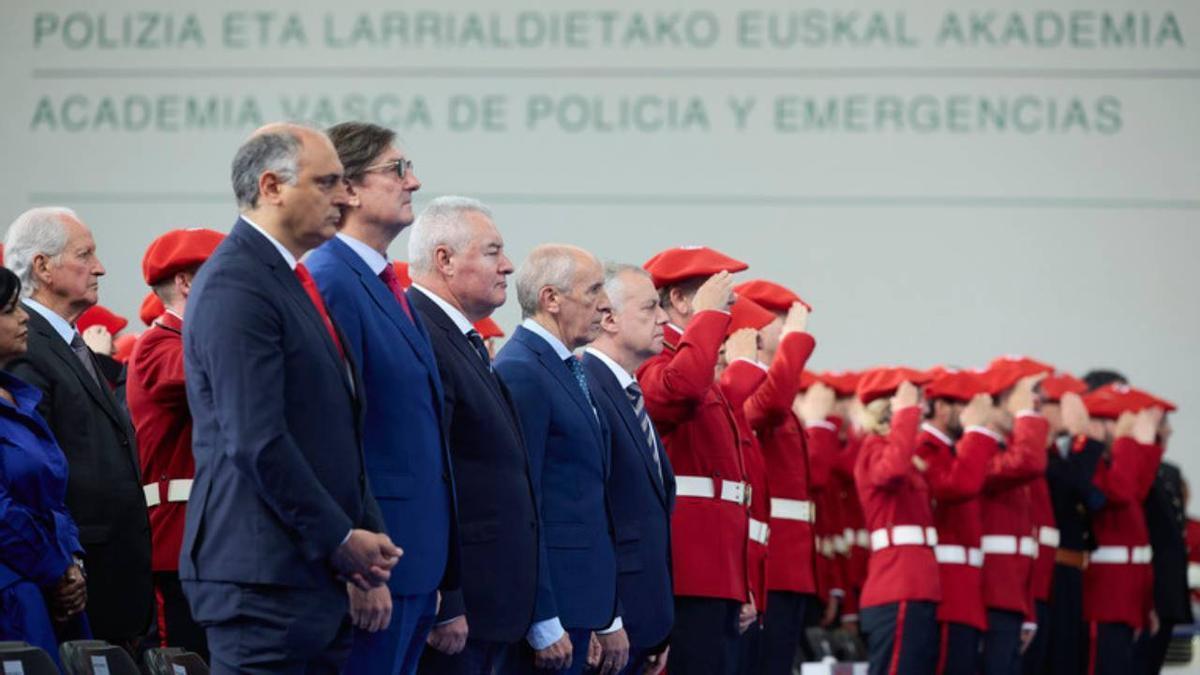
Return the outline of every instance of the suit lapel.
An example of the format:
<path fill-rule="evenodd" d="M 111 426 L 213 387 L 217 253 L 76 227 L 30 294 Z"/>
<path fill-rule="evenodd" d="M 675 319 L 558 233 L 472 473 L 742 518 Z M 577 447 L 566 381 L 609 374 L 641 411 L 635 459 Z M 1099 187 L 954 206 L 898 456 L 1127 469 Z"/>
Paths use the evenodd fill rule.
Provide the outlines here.
<path fill-rule="evenodd" d="M 246 241 L 250 252 L 268 267 L 273 277 L 283 290 L 282 295 L 290 299 L 295 309 L 317 330 L 324 345 L 327 354 L 333 362 L 348 393 L 353 397 L 357 398 L 352 365 L 348 361 L 343 359 L 326 328 L 325 323 L 318 310 L 302 286 L 294 271 L 270 242 L 250 225 L 239 219 L 230 233 L 230 237 L 239 237 Z M 346 372 L 349 365 L 351 373 Z"/>
<path fill-rule="evenodd" d="M 70 347 L 48 321 L 37 312 L 26 306 L 25 310 L 29 317 L 30 324 L 46 338 L 51 350 L 77 378 L 89 395 L 117 425 L 122 425 L 115 400 L 111 392 L 102 390 L 103 386 L 93 379 Z M 99 366 L 88 350 L 96 370 L 97 378 L 103 378 Z"/>
<path fill-rule="evenodd" d="M 522 326 L 515 331 L 512 339 L 523 344 L 537 354 L 541 363 L 586 416 L 590 423 L 593 432 L 602 437 L 597 414 L 593 407 L 591 402 L 587 400 L 569 368 L 558 355 L 550 344 L 540 337 Z"/>
<path fill-rule="evenodd" d="M 635 414 L 626 392 L 621 388 L 618 380 L 605 363 L 590 354 L 585 354 L 584 359 L 585 364 L 592 372 L 593 378 L 600 386 L 604 394 L 614 406 L 639 451 L 652 484 L 661 501 L 666 505 L 666 496 L 664 491 L 665 471 L 661 479 L 644 436 L 640 422 Z M 659 442 L 655 432 L 656 449 Z M 660 448 L 659 457 L 663 456 Z"/>

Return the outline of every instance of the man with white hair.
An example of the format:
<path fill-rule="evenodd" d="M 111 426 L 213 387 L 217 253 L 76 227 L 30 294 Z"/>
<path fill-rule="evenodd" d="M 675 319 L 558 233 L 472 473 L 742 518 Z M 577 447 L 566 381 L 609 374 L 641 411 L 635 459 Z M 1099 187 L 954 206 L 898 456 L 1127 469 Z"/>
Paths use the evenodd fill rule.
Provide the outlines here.
<path fill-rule="evenodd" d="M 495 373 L 484 341 L 474 325 L 505 303 L 508 276 L 514 271 L 489 208 L 475 199 L 453 196 L 435 198 L 418 217 L 411 230 L 408 247 L 413 284 L 407 295 L 426 327 L 437 358 L 444 394 L 443 418 L 446 422 L 456 487 L 461 551 L 461 590 L 443 593 L 442 605 L 419 669 L 425 675 L 474 675 L 507 672 L 515 646 L 526 637 L 534 612 L 538 564 L 539 522 L 525 444 L 508 389 Z"/>
<path fill-rule="evenodd" d="M 495 368 L 511 391 L 524 433 L 544 527 L 544 555 L 539 564 L 537 607 L 528 638 L 533 653 L 520 660 L 531 671 L 583 672 L 593 634 L 602 652 L 626 652 L 615 660 L 627 658 L 628 643 L 618 613 L 615 548 L 607 489 L 610 466 L 608 430 L 597 409 L 581 363 L 572 352 L 599 336 L 602 309 L 607 306 L 602 267 L 593 255 L 575 246 L 552 244 L 535 247 L 516 274 L 517 292 L 524 320 L 498 355 Z"/>
<path fill-rule="evenodd" d="M 72 210 L 47 206 L 26 211 L 8 229 L 5 244 L 6 264 L 20 277 L 29 321 L 28 353 L 7 365 L 11 372 L 44 392 L 39 408 L 67 457 L 70 470 L 66 503 L 78 523 L 85 559 L 89 601 L 87 611 L 95 637 L 129 648 L 147 631 L 152 616 L 152 596 L 150 527 L 141 482 L 134 431 L 127 416 L 99 372 L 97 361 L 74 326 L 81 313 L 98 303 L 98 279 L 105 274 L 91 232 Z"/>

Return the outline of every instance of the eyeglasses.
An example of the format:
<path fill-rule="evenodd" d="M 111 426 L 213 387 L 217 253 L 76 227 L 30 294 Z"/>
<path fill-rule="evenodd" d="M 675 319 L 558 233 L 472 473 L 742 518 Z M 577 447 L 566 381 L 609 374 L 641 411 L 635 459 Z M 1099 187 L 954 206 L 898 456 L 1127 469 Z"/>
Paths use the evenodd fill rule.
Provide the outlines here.
<path fill-rule="evenodd" d="M 413 161 L 402 158 L 381 164 L 369 167 L 363 169 L 363 173 L 366 173 L 381 170 L 390 170 L 394 171 L 399 179 L 403 180 L 413 169 Z"/>

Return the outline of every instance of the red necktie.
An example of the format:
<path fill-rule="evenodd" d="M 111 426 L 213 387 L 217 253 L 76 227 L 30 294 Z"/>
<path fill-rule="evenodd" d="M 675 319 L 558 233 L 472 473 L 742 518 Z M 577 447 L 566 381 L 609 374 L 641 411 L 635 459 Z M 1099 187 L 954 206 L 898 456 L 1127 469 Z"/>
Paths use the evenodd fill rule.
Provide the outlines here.
<path fill-rule="evenodd" d="M 342 345 L 339 340 L 331 319 L 313 278 L 303 263 L 298 263 L 294 270 L 296 276 L 310 300 L 314 304 L 326 327 L 336 347 L 339 354 L 345 361 L 345 353 Z"/>
<path fill-rule="evenodd" d="M 380 278 L 384 282 L 395 297 L 410 320 L 413 320 L 412 312 L 404 290 L 392 264 L 388 262 L 380 274 Z"/>

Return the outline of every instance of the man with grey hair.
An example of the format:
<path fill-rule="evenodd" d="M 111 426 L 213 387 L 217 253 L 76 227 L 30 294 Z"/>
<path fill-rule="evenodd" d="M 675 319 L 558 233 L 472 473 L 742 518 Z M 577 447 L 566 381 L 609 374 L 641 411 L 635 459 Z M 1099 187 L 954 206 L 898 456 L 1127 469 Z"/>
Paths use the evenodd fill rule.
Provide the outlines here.
<path fill-rule="evenodd" d="M 552 244 L 536 247 L 516 274 L 517 292 L 524 320 L 498 354 L 495 368 L 511 391 L 524 432 L 545 529 L 539 570 L 537 606 L 528 638 L 532 651 L 526 651 L 522 661 L 530 671 L 583 672 L 594 631 L 600 648 L 617 656 L 603 660 L 607 670 L 623 659 L 628 647 L 620 618 L 616 590 L 617 568 L 607 485 L 610 469 L 608 429 L 598 411 L 581 363 L 572 352 L 599 336 L 602 310 L 607 305 L 601 264 L 593 255 L 575 246 Z"/>
<path fill-rule="evenodd" d="M 20 215 L 8 230 L 5 243 L 6 263 L 20 277 L 29 321 L 28 352 L 10 363 L 7 370 L 44 392 L 38 408 L 65 453 L 71 473 L 65 502 L 79 525 L 80 542 L 85 551 L 89 619 L 95 636 L 130 649 L 149 628 L 152 606 L 150 527 L 143 493 L 134 432 L 128 417 L 100 373 L 97 361 L 74 326 L 81 313 L 98 302 L 98 278 L 105 274 L 92 234 L 73 211 L 63 208 L 34 208 Z"/>
<path fill-rule="evenodd" d="M 492 369 L 490 356 L 473 324 L 489 316 L 507 300 L 507 277 L 514 271 L 489 208 L 475 199 L 447 195 L 433 200 L 417 218 L 409 237 L 410 301 L 427 328 L 437 359 L 444 392 L 444 411 L 456 484 L 461 552 L 461 591 L 446 593 L 419 670 L 424 674 L 459 675 L 506 672 L 514 646 L 525 636 L 533 616 L 536 587 L 539 527 L 526 449 L 509 392 Z"/>
<path fill-rule="evenodd" d="M 633 265 L 610 265 L 606 268 L 605 287 L 611 309 L 603 314 L 600 336 L 586 348 L 583 363 L 597 406 L 610 429 L 611 469 L 609 488 L 612 516 L 620 547 L 618 551 L 618 594 L 623 608 L 622 617 L 629 645 L 628 673 L 639 675 L 645 671 L 658 674 L 665 667 L 667 644 L 674 617 L 670 549 L 670 520 L 675 490 L 674 475 L 659 436 L 646 411 L 643 394 L 634 374 L 643 361 L 663 351 L 664 327 L 669 320 L 648 272 Z M 601 670 L 621 670 L 615 654 L 605 653 Z"/>
<path fill-rule="evenodd" d="M 346 336 L 331 317 L 308 270 L 297 259 L 333 236 L 349 201 L 341 163 L 327 136 L 316 129 L 290 124 L 273 124 L 259 130 L 236 151 L 231 178 L 242 217 L 194 278 L 184 320 L 186 387 L 194 422 L 195 477 L 186 517 L 179 574 L 196 621 L 206 628 L 213 673 L 339 672 L 352 642 L 346 581 L 365 592 L 385 584 L 401 553 L 384 532 L 384 522 L 366 481 L 361 424 L 363 389 Z"/>

